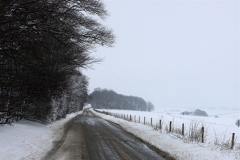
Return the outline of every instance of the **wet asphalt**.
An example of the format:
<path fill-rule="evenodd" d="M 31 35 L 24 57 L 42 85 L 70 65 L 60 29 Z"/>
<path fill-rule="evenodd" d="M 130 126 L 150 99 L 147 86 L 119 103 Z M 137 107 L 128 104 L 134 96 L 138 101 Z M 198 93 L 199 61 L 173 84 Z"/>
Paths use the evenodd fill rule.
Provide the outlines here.
<path fill-rule="evenodd" d="M 154 150 L 150 148 L 142 141 L 130 134 L 125 131 L 118 125 L 105 120 L 93 114 L 88 110 L 84 110 L 83 114 L 77 116 L 73 119 L 65 126 L 65 130 L 60 140 L 53 142 L 54 143 L 53 147 L 48 153 L 42 160 L 162 160 L 166 159 L 161 156 Z"/>

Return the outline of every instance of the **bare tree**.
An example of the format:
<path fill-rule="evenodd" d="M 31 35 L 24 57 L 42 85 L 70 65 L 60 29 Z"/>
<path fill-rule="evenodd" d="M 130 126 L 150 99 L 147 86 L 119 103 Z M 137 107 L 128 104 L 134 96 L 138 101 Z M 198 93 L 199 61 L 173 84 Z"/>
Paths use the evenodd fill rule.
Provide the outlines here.
<path fill-rule="evenodd" d="M 52 112 L 52 107 L 50 103 L 53 98 L 61 98 L 64 94 L 73 90 L 71 89 L 73 81 L 68 80 L 73 77 L 81 74 L 78 68 L 85 68 L 94 63 L 100 60 L 90 55 L 91 51 L 98 46 L 111 46 L 115 40 L 111 30 L 105 27 L 92 17 L 97 16 L 103 19 L 108 15 L 102 2 L 98 0 L 44 0 L 40 1 L 36 0 L 9 0 L 0 2 L 0 60 L 0 106 L 1 118 L 0 123 L 7 123 L 17 117 L 17 119 L 24 118 L 34 119 L 42 121 L 48 119 Z M 85 88 L 81 91 L 85 94 Z"/>
<path fill-rule="evenodd" d="M 239 128 L 240 126 L 240 120 L 239 118 L 236 122 L 236 124 Z"/>
<path fill-rule="evenodd" d="M 154 110 L 154 106 L 151 102 L 147 102 L 147 109 L 149 112 Z"/>

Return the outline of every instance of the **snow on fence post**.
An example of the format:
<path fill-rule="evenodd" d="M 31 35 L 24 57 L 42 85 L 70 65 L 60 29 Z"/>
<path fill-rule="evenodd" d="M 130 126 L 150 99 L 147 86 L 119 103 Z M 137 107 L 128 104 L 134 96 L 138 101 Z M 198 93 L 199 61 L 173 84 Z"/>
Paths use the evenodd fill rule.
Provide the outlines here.
<path fill-rule="evenodd" d="M 170 121 L 169 130 L 170 133 L 172 130 L 172 121 Z"/>
<path fill-rule="evenodd" d="M 202 129 L 202 143 L 204 143 L 204 127 L 202 127 L 201 131 Z"/>
<path fill-rule="evenodd" d="M 182 136 L 184 136 L 184 122 L 182 125 Z"/>
<path fill-rule="evenodd" d="M 234 147 L 234 145 L 235 133 L 233 133 L 232 136 L 231 149 L 235 148 Z"/>
<path fill-rule="evenodd" d="M 163 121 L 159 120 L 159 127 L 161 131 L 162 129 L 162 122 Z"/>
<path fill-rule="evenodd" d="M 145 116 L 144 118 L 144 125 L 145 123 Z"/>

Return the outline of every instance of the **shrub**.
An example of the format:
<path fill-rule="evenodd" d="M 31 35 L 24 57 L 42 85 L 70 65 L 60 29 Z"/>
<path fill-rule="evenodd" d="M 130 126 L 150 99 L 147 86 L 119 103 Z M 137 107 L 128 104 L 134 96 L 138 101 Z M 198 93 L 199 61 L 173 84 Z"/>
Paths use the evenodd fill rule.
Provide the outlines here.
<path fill-rule="evenodd" d="M 238 119 L 235 124 L 239 127 L 240 127 L 240 119 Z"/>

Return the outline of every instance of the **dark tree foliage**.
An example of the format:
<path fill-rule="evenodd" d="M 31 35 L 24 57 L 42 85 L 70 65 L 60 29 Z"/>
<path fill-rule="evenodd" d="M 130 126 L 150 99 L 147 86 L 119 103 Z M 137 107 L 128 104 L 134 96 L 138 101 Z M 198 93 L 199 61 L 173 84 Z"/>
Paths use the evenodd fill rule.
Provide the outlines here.
<path fill-rule="evenodd" d="M 5 1 L 0 1 L 0 123 L 6 123 L 23 118 L 45 122 L 54 115 L 59 118 L 68 113 L 76 111 L 82 108 L 83 104 L 87 99 L 87 90 L 88 82 L 85 76 L 80 73 L 79 68 L 84 68 L 100 60 L 90 56 L 90 52 L 99 45 L 106 46 L 111 46 L 115 40 L 111 30 L 104 27 L 96 20 L 91 17 L 97 16 L 103 19 L 108 15 L 102 2 L 98 0 L 7 0 Z"/>
<path fill-rule="evenodd" d="M 127 96 L 119 94 L 111 90 L 102 89 L 96 88 L 90 95 L 90 97 L 88 103 L 91 104 L 93 108 L 102 109 L 117 109 L 130 110 L 134 110 L 147 111 L 148 109 L 147 103 L 146 102 L 143 98 L 131 96 Z M 150 101 L 149 103 L 151 103 Z"/>

